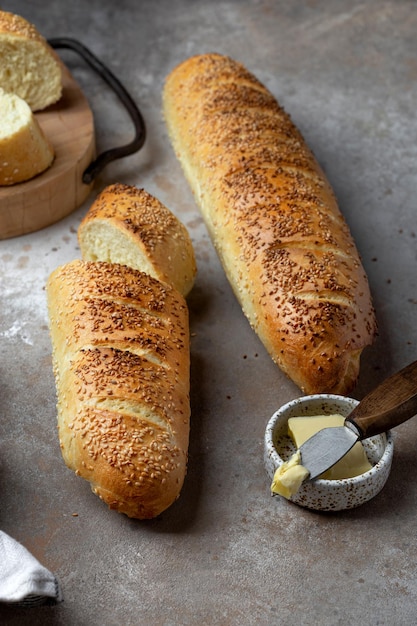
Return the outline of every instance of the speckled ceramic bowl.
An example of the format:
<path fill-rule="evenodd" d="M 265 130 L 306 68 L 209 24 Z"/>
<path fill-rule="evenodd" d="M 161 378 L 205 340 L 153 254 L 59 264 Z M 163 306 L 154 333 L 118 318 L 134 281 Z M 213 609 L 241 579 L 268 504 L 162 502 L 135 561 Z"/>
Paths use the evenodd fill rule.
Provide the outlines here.
<path fill-rule="evenodd" d="M 305 481 L 297 493 L 291 497 L 291 501 L 306 508 L 324 511 L 338 511 L 358 507 L 377 495 L 386 483 L 390 472 L 393 454 L 393 438 L 391 432 L 382 434 L 367 439 L 362 442 L 367 456 L 373 468 L 357 477 L 340 480 L 331 480 L 317 479 L 313 481 Z M 265 436 L 264 459 L 267 473 L 271 483 L 276 469 L 291 457 L 295 450 L 295 446 L 287 432 L 287 424 L 289 417 L 338 413 L 344 416 L 348 415 L 359 402 L 354 399 L 338 395 L 326 394 L 316 394 L 295 399 L 281 407 L 270 419 L 267 426 Z"/>

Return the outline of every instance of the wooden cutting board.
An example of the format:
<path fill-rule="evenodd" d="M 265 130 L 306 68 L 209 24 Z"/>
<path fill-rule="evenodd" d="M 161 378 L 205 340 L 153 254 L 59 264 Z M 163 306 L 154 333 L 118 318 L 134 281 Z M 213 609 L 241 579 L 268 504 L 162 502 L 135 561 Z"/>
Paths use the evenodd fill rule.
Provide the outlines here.
<path fill-rule="evenodd" d="M 6 239 L 38 230 L 51 225 L 69 214 L 83 203 L 91 190 L 92 184 L 87 185 L 82 182 L 82 173 L 95 157 L 94 119 L 87 100 L 67 68 L 63 64 L 63 93 L 60 101 L 35 115 L 44 132 L 54 147 L 55 159 L 51 167 L 43 173 L 28 181 L 8 187 L 0 187 L 0 239 Z"/>

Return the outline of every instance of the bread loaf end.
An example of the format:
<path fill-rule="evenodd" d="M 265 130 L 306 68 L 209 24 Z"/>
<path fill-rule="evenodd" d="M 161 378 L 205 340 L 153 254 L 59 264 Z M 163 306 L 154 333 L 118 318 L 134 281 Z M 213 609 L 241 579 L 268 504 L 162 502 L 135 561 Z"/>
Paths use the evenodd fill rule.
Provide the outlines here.
<path fill-rule="evenodd" d="M 78 229 L 78 238 L 82 255 L 85 260 L 97 260 L 124 264 L 148 273 L 156 278 L 173 286 L 185 297 L 193 286 L 197 269 L 192 241 L 185 226 L 173 213 L 156 198 L 144 190 L 133 186 L 116 183 L 105 188 L 93 203 Z"/>
<path fill-rule="evenodd" d="M 55 270 L 49 278 L 47 285 L 49 321 L 53 350 L 53 363 L 57 389 L 59 438 L 63 456 L 67 466 L 91 483 L 92 490 L 112 508 L 131 517 L 142 519 L 153 518 L 170 506 L 179 497 L 186 471 L 190 415 L 189 392 L 189 346 L 188 311 L 185 301 L 176 290 L 144 273 L 118 264 L 75 260 Z"/>
<path fill-rule="evenodd" d="M 6 11 L 0 11 L 0 85 L 7 91 L 15 94 L 25 100 L 33 111 L 38 111 L 44 109 L 59 100 L 62 94 L 62 77 L 61 64 L 55 52 L 49 45 L 45 38 L 38 31 L 35 26 L 20 16 Z"/>

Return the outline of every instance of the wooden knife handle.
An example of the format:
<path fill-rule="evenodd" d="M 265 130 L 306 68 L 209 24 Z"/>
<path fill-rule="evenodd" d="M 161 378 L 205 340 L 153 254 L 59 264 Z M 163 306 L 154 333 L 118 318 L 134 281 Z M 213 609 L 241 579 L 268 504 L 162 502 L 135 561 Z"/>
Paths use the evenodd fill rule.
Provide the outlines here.
<path fill-rule="evenodd" d="M 403 423 L 417 414 L 417 360 L 384 381 L 366 396 L 345 420 L 352 423 L 359 430 L 361 439 L 385 432 Z"/>

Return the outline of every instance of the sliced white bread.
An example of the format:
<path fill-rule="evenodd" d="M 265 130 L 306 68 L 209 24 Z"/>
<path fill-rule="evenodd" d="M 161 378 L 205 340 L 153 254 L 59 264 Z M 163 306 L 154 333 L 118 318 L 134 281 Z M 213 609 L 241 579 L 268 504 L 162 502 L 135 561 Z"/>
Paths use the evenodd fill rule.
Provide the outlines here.
<path fill-rule="evenodd" d="M 57 56 L 42 35 L 37 31 L 36 27 L 20 16 L 4 11 L 0 11 L 0 85 L 4 90 L 17 95 L 26 101 L 33 111 L 41 110 L 58 101 L 62 93 L 62 80 L 61 65 Z"/>
<path fill-rule="evenodd" d="M 54 159 L 54 151 L 52 145 L 46 137 L 27 103 L 17 95 L 9 93 L 0 88 L 0 185 L 7 186 L 29 180 L 49 168 Z"/>

